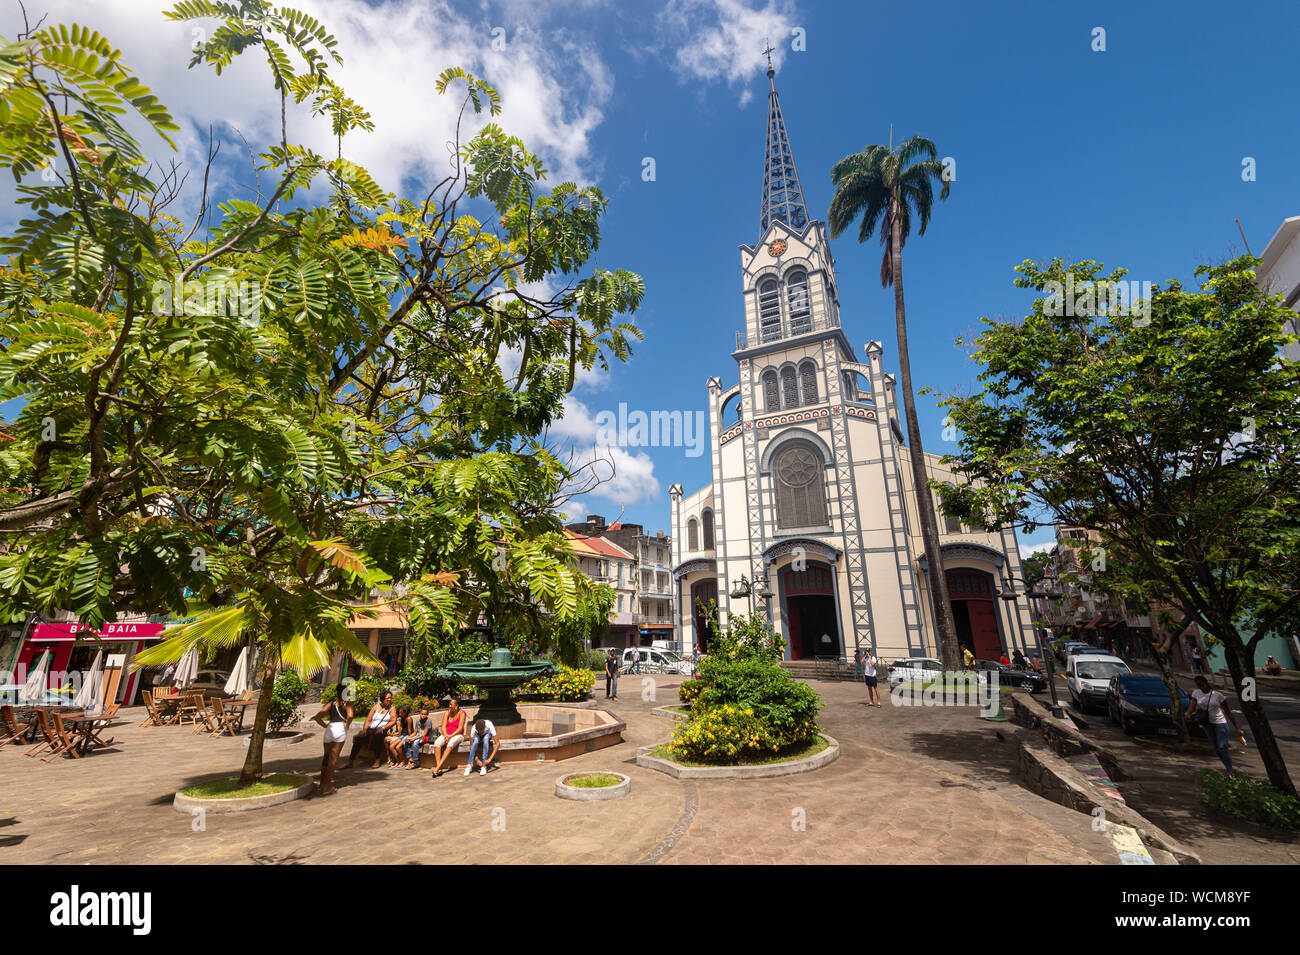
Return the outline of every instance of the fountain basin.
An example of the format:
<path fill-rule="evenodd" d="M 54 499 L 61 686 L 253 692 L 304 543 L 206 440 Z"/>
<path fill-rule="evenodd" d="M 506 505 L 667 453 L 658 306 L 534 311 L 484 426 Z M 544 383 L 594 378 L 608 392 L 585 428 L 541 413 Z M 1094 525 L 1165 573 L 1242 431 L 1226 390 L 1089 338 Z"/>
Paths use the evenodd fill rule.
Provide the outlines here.
<path fill-rule="evenodd" d="M 555 672 L 556 668 L 550 661 L 537 659 L 517 662 L 512 660 L 510 652 L 506 647 L 497 647 L 492 651 L 489 660 L 454 663 L 438 671 L 438 677 L 476 684 L 481 694 L 485 692 L 487 697 L 478 709 L 482 717 L 493 721 L 504 741 L 506 728 L 522 724 L 525 720 L 509 695 L 514 688 L 537 677 Z"/>
<path fill-rule="evenodd" d="M 609 712 L 593 708 L 558 704 L 519 704 L 520 721 L 507 727 L 496 724 L 500 741 L 498 763 L 531 763 L 559 761 L 620 743 L 626 726 L 625 722 Z M 458 747 L 457 753 L 443 768 L 464 767 L 471 746 L 468 739 Z M 431 742 L 422 748 L 421 766 L 431 768 L 434 760 L 434 747 Z M 480 716 L 483 707 L 465 707 L 470 724 Z M 482 718 L 493 719 L 490 715 L 484 714 Z"/>

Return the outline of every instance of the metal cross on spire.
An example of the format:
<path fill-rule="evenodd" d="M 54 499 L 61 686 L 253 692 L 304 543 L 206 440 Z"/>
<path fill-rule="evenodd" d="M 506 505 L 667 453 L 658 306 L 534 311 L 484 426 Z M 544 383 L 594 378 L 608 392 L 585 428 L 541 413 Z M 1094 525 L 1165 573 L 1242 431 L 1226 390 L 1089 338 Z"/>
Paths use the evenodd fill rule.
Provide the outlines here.
<path fill-rule="evenodd" d="M 769 98 L 765 148 L 763 189 L 761 215 L 761 235 L 765 234 L 773 221 L 782 221 L 800 233 L 809 222 L 807 210 L 774 82 L 775 71 L 770 56 L 774 49 L 769 43 L 764 51 L 768 58 Z"/>

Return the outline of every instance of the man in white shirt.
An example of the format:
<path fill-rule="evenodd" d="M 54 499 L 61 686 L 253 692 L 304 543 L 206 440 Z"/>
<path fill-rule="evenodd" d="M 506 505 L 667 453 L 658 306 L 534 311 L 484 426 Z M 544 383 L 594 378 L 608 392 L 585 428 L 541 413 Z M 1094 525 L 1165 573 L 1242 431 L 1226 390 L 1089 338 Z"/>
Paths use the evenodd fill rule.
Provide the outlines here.
<path fill-rule="evenodd" d="M 473 725 L 471 733 L 471 749 L 464 775 L 470 776 L 476 763 L 480 764 L 480 776 L 486 775 L 488 767 L 496 758 L 499 747 L 499 741 L 492 721 L 484 719 L 478 719 Z"/>
<path fill-rule="evenodd" d="M 1208 723 L 1205 728 L 1212 744 L 1224 765 L 1230 778 L 1234 773 L 1229 748 L 1228 724 L 1232 725 L 1244 748 L 1246 740 L 1231 710 L 1223 693 L 1211 689 L 1205 676 L 1198 676 L 1195 681 L 1197 688 L 1191 692 L 1192 700 L 1185 717 L 1190 718 L 1200 708 L 1208 714 Z"/>

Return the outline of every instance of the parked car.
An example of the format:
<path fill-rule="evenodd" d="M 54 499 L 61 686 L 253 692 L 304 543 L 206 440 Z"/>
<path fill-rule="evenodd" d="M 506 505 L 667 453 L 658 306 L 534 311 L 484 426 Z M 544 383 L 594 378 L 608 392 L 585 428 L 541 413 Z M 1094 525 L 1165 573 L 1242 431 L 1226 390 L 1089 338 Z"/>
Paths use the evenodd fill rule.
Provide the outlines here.
<path fill-rule="evenodd" d="M 194 680 L 185 689 L 196 691 L 201 690 L 208 694 L 225 695 L 225 683 L 230 679 L 231 671 L 220 669 L 199 669 Z"/>
<path fill-rule="evenodd" d="M 1108 686 L 1107 701 L 1110 718 L 1129 735 L 1148 733 L 1167 735 L 1177 735 L 1176 720 L 1171 711 L 1167 689 L 1159 676 L 1146 674 L 1120 673 L 1112 677 Z M 1178 692 L 1181 710 L 1186 711 L 1191 702 L 1188 694 L 1179 687 Z M 1192 735 L 1202 735 L 1200 728 L 1189 722 L 1188 729 Z"/>
<path fill-rule="evenodd" d="M 1066 676 L 1067 684 L 1072 701 L 1080 711 L 1086 712 L 1090 706 L 1101 708 L 1107 705 L 1107 696 L 1110 680 L 1118 674 L 1131 672 L 1127 664 L 1118 657 L 1102 654 L 1076 654 L 1068 658 Z"/>
<path fill-rule="evenodd" d="M 1047 688 L 1047 682 L 1045 677 L 1031 670 L 1020 670 L 1004 665 L 997 661 L 976 659 L 972 667 L 979 675 L 981 680 L 987 679 L 986 674 L 991 673 L 997 673 L 999 686 L 1013 686 L 1025 689 L 1032 693 L 1039 692 Z"/>
<path fill-rule="evenodd" d="M 630 673 L 635 653 L 640 655 L 640 667 L 642 672 L 679 674 L 689 676 L 693 670 L 692 662 L 684 659 L 671 650 L 641 647 L 643 648 L 628 648 L 623 651 L 620 667 L 622 673 Z"/>
<path fill-rule="evenodd" d="M 1085 647 L 1089 645 L 1079 641 L 1065 641 L 1055 645 L 1055 653 L 1059 661 L 1063 664 L 1066 662 L 1072 648 L 1077 647 Z"/>
<path fill-rule="evenodd" d="M 914 682 L 925 683 L 941 678 L 943 673 L 943 666 L 939 660 L 931 658 L 904 658 L 896 660 L 888 667 L 886 675 L 887 681 L 891 686 L 907 682 Z"/>

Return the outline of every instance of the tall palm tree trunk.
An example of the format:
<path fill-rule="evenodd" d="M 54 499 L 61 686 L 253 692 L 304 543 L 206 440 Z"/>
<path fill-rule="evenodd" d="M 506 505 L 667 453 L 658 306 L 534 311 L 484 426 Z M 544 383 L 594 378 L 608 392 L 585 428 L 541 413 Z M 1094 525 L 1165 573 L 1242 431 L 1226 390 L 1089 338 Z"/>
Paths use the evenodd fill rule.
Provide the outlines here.
<path fill-rule="evenodd" d="M 902 271 L 902 248 L 900 218 L 896 213 L 898 205 L 895 199 L 889 208 L 892 269 L 901 393 L 908 438 L 908 445 L 928 572 L 929 591 L 933 605 L 940 659 L 946 671 L 961 669 L 961 661 L 940 549 L 936 512 L 929 484 L 920 429 L 914 400 L 909 357 Z"/>

